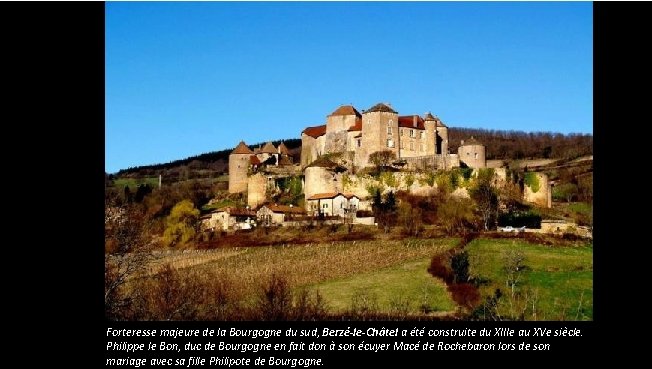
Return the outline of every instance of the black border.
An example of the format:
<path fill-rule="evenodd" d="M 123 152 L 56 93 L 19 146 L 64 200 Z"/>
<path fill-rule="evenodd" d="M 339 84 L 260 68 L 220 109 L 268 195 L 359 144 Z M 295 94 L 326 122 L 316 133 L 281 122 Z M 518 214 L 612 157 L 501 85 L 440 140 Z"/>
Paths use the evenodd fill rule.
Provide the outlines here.
<path fill-rule="evenodd" d="M 105 353 L 106 327 L 120 325 L 104 319 L 101 293 L 103 252 L 97 246 L 103 239 L 102 212 L 104 153 L 104 2 L 77 3 L 3 3 L 0 12 L 8 22 L 2 23 L 12 37 L 8 44 L 10 85 L 14 96 L 9 102 L 23 102 L 9 108 L 19 113 L 16 126 L 26 149 L 31 148 L 41 160 L 35 163 L 14 158 L 26 152 L 14 152 L 8 161 L 22 167 L 24 178 L 33 178 L 36 165 L 39 179 L 19 189 L 49 199 L 43 209 L 50 215 L 47 225 L 36 229 L 29 224 L 25 229 L 25 236 L 37 238 L 28 247 L 44 253 L 42 282 L 37 285 L 20 286 L 24 295 L 32 294 L 34 313 L 27 311 L 32 319 L 51 318 L 57 326 L 57 336 L 47 335 L 50 340 L 68 334 L 60 343 L 59 358 L 89 353 L 88 363 L 104 362 Z M 589 337 L 552 354 L 566 352 L 583 361 L 586 355 L 610 354 L 617 346 L 627 345 L 629 337 L 614 334 L 623 324 L 616 325 L 615 317 L 628 317 L 630 325 L 643 314 L 642 306 L 634 304 L 631 311 L 623 311 L 621 286 L 625 281 L 605 271 L 623 272 L 622 263 L 633 255 L 623 255 L 623 249 L 632 245 L 644 247 L 644 240 L 622 238 L 608 231 L 630 219 L 619 215 L 630 213 L 620 205 L 623 196 L 614 192 L 627 190 L 617 179 L 626 175 L 613 176 L 614 168 L 626 167 L 625 152 L 629 146 L 615 129 L 641 119 L 640 106 L 645 106 L 644 97 L 629 93 L 632 83 L 641 83 L 649 63 L 638 51 L 644 49 L 647 19 L 640 3 L 619 4 L 599 2 L 594 4 L 594 132 L 596 164 L 595 185 L 594 322 L 583 323 Z M 391 356 L 400 360 L 408 357 L 393 355 L 364 355 L 367 364 L 382 363 Z M 174 322 L 174 327 L 211 326 L 234 326 L 230 323 Z M 356 354 L 331 356 L 331 366 L 359 359 Z M 132 322 L 121 325 L 160 327 L 170 324 Z M 431 358 L 438 352 L 415 356 L 410 355 L 409 362 Z M 33 219 L 33 212 L 19 213 L 21 217 Z M 17 207 L 26 205 L 10 193 L 10 200 L 18 200 Z M 531 323 L 526 326 L 546 326 L 550 323 Z M 467 327 L 470 323 L 463 323 L 443 323 Z M 346 322 L 349 327 L 368 323 Z M 44 338 L 33 333 L 32 339 Z M 249 323 L 263 326 L 271 323 Z M 487 322 L 486 327 L 498 326 Z"/>

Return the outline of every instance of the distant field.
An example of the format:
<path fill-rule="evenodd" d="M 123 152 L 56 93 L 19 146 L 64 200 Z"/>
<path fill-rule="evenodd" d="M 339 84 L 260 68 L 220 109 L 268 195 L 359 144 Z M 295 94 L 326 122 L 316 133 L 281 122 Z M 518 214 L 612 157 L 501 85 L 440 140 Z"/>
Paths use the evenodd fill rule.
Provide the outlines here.
<path fill-rule="evenodd" d="M 130 189 L 134 189 L 138 187 L 138 185 L 144 184 L 148 184 L 153 187 L 158 187 L 158 177 L 144 177 L 142 178 L 118 178 L 113 181 L 115 187 L 123 188 L 127 185 Z"/>
<path fill-rule="evenodd" d="M 507 316 L 514 312 L 523 314 L 525 320 L 593 320 L 593 250 L 591 245 L 580 247 L 570 247 L 535 245 L 516 239 L 476 239 L 466 246 L 470 256 L 470 267 L 471 275 L 488 279 L 488 284 L 480 287 L 482 297 L 492 295 L 497 287 L 503 292 L 498 311 Z M 508 254 L 515 251 L 521 251 L 525 257 L 523 264 L 527 267 L 522 273 L 522 277 L 515 289 L 516 299 L 510 299 L 511 289 L 506 285 L 505 259 Z"/>

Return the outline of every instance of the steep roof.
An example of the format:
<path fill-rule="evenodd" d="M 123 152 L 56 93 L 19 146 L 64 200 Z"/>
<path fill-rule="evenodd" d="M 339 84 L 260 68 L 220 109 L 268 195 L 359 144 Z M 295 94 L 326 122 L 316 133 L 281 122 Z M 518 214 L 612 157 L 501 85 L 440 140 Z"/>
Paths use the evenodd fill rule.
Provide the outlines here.
<path fill-rule="evenodd" d="M 437 126 L 440 127 L 447 127 L 439 118 L 435 118 Z"/>
<path fill-rule="evenodd" d="M 245 141 L 240 141 L 240 142 L 236 147 L 231 153 L 232 154 L 254 154 L 254 152 L 249 149 L 244 142 Z"/>
<path fill-rule="evenodd" d="M 429 112 L 425 114 L 424 119 L 426 121 L 435 120 L 435 117 L 430 113 L 432 112 Z"/>
<path fill-rule="evenodd" d="M 339 116 L 350 115 L 354 115 L 361 118 L 361 114 L 351 105 L 342 105 L 328 116 Z"/>
<path fill-rule="evenodd" d="M 348 128 L 348 131 L 361 131 L 362 129 L 362 121 L 361 117 L 357 118 L 356 119 L 354 125 Z"/>
<path fill-rule="evenodd" d="M 382 103 L 378 103 L 369 109 L 365 111 L 365 113 L 372 112 L 382 112 L 399 113 L 390 107 L 387 105 Z"/>
<path fill-rule="evenodd" d="M 279 157 L 278 164 L 280 166 L 288 166 L 293 164 L 291 160 L 286 155 L 282 155 Z"/>
<path fill-rule="evenodd" d="M 351 198 L 355 197 L 359 199 L 361 199 L 358 196 L 352 193 L 342 193 L 343 196 L 350 200 Z"/>
<path fill-rule="evenodd" d="M 413 128 L 422 130 L 425 129 L 424 122 L 424 121 L 420 116 L 416 115 L 412 115 L 408 116 L 399 116 L 398 119 L 398 126 L 400 127 Z M 415 127 L 413 123 L 414 123 L 414 117 L 416 117 L 417 122 L 417 126 Z"/>
<path fill-rule="evenodd" d="M 267 142 L 263 148 L 262 148 L 261 152 L 264 153 L 274 154 L 278 153 L 277 149 L 276 148 L 271 142 Z"/>
<path fill-rule="evenodd" d="M 302 133 L 303 133 L 314 138 L 316 138 L 325 134 L 326 132 L 326 125 L 322 125 L 320 126 L 308 127 L 303 130 Z"/>
<path fill-rule="evenodd" d="M 259 159 L 258 159 L 256 155 L 251 155 L 250 158 L 250 164 L 253 165 L 260 165 L 261 163 Z"/>
<path fill-rule="evenodd" d="M 278 147 L 278 151 L 280 154 L 287 155 L 289 154 L 288 148 L 285 146 L 283 142 L 281 142 Z"/>

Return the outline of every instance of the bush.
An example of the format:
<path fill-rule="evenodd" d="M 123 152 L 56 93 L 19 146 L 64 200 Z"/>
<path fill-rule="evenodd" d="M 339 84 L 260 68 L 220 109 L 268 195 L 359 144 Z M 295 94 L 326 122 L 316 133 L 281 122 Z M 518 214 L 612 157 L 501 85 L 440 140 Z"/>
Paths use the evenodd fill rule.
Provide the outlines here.
<path fill-rule="evenodd" d="M 524 183 L 531 189 L 533 193 L 537 193 L 539 191 L 540 187 L 540 182 L 538 176 L 535 172 L 526 172 L 524 176 Z"/>

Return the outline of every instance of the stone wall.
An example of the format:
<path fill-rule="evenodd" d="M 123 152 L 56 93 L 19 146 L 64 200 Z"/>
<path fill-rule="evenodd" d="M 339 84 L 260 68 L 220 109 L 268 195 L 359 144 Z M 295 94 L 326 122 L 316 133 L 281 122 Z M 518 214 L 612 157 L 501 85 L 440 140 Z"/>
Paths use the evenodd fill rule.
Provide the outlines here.
<path fill-rule="evenodd" d="M 539 188 L 537 192 L 534 192 L 530 186 L 526 185 L 524 187 L 523 199 L 528 202 L 536 204 L 540 206 L 549 208 L 552 206 L 551 195 L 551 186 L 547 175 L 543 173 L 535 172 L 527 172 L 532 173 L 537 176 L 539 183 Z"/>
<path fill-rule="evenodd" d="M 248 178 L 247 203 L 252 209 L 264 203 L 266 199 L 266 194 L 267 184 L 268 180 L 266 176 L 260 173 L 256 173 L 258 174 L 253 175 Z"/>
<path fill-rule="evenodd" d="M 324 137 L 325 142 L 324 153 L 334 153 L 343 152 L 347 151 L 348 142 L 347 141 L 348 137 L 347 136 L 347 131 L 340 131 L 336 132 L 330 132 L 326 133 Z"/>
<path fill-rule="evenodd" d="M 341 192 L 341 185 L 338 190 L 338 184 L 341 183 L 341 175 L 322 167 L 307 167 L 304 172 L 304 179 L 305 183 L 304 190 L 304 194 L 306 199 L 317 193 Z M 340 180 L 336 179 L 340 176 Z"/>

